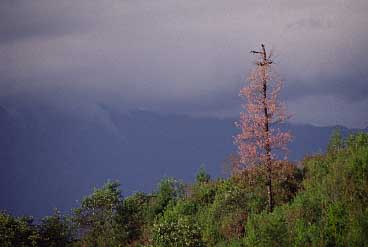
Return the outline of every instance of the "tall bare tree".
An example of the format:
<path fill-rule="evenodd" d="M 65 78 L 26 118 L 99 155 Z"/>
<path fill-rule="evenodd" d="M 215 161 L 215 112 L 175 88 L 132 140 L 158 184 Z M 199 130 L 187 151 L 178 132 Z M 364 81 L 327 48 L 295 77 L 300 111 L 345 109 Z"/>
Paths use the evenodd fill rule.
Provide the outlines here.
<path fill-rule="evenodd" d="M 241 169 L 256 165 L 260 165 L 265 167 L 266 175 L 266 183 L 268 198 L 268 205 L 269 211 L 273 211 L 274 203 L 272 185 L 272 171 L 274 162 L 279 158 L 280 149 L 284 153 L 286 158 L 287 150 L 287 145 L 293 136 L 287 131 L 283 131 L 279 128 L 279 124 L 284 122 L 290 117 L 286 112 L 286 106 L 279 100 L 279 96 L 282 85 L 282 81 L 278 79 L 272 69 L 273 62 L 271 58 L 272 53 L 267 54 L 265 47 L 262 43 L 260 51 L 250 51 L 257 56 L 256 67 L 251 73 L 248 79 L 249 84 L 242 88 L 240 92 L 241 96 L 245 97 L 246 103 L 242 105 L 244 110 L 240 115 L 240 120 L 236 125 L 241 129 L 241 133 L 235 136 L 235 142 L 238 146 L 238 150 L 240 158 Z"/>

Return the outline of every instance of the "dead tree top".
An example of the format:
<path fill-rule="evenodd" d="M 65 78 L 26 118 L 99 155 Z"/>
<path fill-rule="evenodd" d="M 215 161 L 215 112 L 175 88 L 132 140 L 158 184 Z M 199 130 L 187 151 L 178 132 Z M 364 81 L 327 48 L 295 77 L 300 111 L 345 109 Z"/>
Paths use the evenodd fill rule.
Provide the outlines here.
<path fill-rule="evenodd" d="M 268 57 L 267 58 L 266 48 L 265 50 L 265 45 L 263 44 L 261 44 L 261 51 L 257 51 L 253 50 L 250 52 L 253 54 L 260 54 L 262 57 L 261 61 L 257 61 L 256 64 L 259 66 L 263 66 L 272 64 L 274 62 L 271 59 L 271 55 L 270 53 Z"/>

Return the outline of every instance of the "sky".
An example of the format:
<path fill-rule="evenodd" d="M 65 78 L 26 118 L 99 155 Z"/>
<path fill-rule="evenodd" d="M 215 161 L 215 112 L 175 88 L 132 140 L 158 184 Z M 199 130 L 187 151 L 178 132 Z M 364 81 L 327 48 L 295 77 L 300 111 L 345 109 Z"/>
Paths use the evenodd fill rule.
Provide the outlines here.
<path fill-rule="evenodd" d="M 292 122 L 320 125 L 342 125 L 361 128 L 368 127 L 368 17 L 368 0 L 333 0 L 325 1 L 303 0 L 263 0 L 224 0 L 107 0 L 103 1 L 85 0 L 62 1 L 58 0 L 1 0 L 0 5 L 0 104 L 9 108 L 22 105 L 41 105 L 82 116 L 94 115 L 101 104 L 125 111 L 143 109 L 157 112 L 185 114 L 196 116 L 238 117 L 240 109 L 239 89 L 245 85 L 247 76 L 253 67 L 255 58 L 249 51 L 258 48 L 263 43 L 274 52 L 275 68 L 284 81 L 283 98 L 293 116 Z"/>

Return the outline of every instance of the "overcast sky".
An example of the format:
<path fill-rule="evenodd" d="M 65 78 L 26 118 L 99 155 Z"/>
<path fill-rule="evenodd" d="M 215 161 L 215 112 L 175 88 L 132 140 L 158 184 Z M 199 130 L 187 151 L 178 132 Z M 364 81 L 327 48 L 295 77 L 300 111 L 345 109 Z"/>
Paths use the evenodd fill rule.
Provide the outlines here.
<path fill-rule="evenodd" d="M 239 90 L 253 65 L 254 58 L 248 51 L 258 48 L 262 42 L 274 50 L 277 70 L 285 81 L 283 95 L 295 122 L 329 125 L 341 124 L 351 127 L 368 127 L 368 0 L 337 1 L 289 0 L 282 1 L 216 0 L 72 0 L 1 0 L 0 5 L 0 104 L 7 105 L 36 102 L 75 113 L 90 112 L 102 104 L 123 110 L 144 109 L 166 113 L 171 112 L 202 116 L 236 117 L 239 113 Z"/>

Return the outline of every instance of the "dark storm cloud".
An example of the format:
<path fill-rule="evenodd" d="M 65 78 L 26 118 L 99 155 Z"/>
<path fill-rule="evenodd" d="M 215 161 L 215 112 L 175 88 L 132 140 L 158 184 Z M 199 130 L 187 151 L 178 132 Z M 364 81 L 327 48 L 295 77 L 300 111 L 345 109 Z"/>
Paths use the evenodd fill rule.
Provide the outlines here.
<path fill-rule="evenodd" d="M 175 1 L 163 0 L 151 1 L 137 0 L 113 1 L 91 1 L 87 0 L 65 1 L 40 0 L 36 1 L 9 0 L 0 2 L 0 95 L 3 99 L 32 98 L 41 98 L 56 105 L 81 106 L 74 111 L 81 111 L 102 102 L 110 103 L 125 109 L 141 107 L 157 111 L 179 112 L 197 115 L 213 115 L 222 116 L 238 114 L 239 108 L 238 92 L 251 68 L 254 59 L 249 52 L 263 42 L 275 51 L 278 71 L 285 80 L 284 96 L 293 111 L 299 112 L 295 115 L 296 121 L 307 121 L 322 124 L 340 124 L 363 126 L 368 118 L 356 112 L 368 104 L 368 72 L 368 35 L 366 31 L 368 5 L 366 1 L 260 1 L 217 1 L 212 0 L 188 1 L 181 0 Z M 310 99 L 317 105 L 326 105 L 326 101 L 347 105 L 343 109 L 335 108 L 336 114 L 321 114 L 323 107 L 317 108 L 314 115 L 307 111 Z"/>
<path fill-rule="evenodd" d="M 3 0 L 0 5 L 0 34 L 1 32 L 0 41 L 1 43 L 8 42 L 16 42 L 25 39 L 41 37 L 45 36 L 46 37 L 64 35 L 75 32 L 81 32 L 87 29 L 92 24 L 91 19 L 86 20 L 87 16 L 83 16 L 78 10 L 74 8 L 74 3 L 66 1 L 55 4 L 42 1 L 33 1 Z"/>
<path fill-rule="evenodd" d="M 308 83 L 299 79 L 294 80 L 292 84 L 287 86 L 283 93 L 284 97 L 288 100 L 294 100 L 305 96 L 312 95 L 321 96 L 325 95 L 338 97 L 348 102 L 356 102 L 366 100 L 368 96 L 368 80 L 367 76 L 362 73 L 358 73 L 355 75 L 341 75 L 340 77 L 334 76 L 329 77 L 325 79 L 321 74 L 321 78 L 316 78 L 312 80 Z"/>

